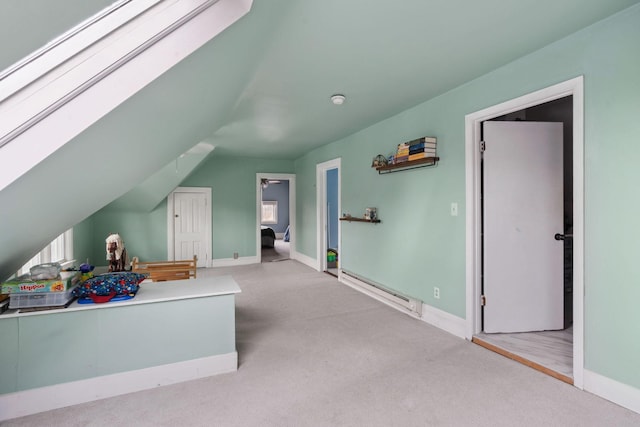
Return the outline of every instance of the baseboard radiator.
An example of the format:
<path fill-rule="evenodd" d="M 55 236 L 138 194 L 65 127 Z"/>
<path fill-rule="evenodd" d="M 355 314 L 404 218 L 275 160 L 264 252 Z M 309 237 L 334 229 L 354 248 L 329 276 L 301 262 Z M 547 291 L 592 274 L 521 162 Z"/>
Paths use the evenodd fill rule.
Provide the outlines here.
<path fill-rule="evenodd" d="M 341 270 L 340 278 L 341 282 L 353 288 L 371 296 L 395 308 L 406 312 L 415 317 L 422 317 L 422 301 L 404 295 L 396 291 L 387 288 L 380 284 L 368 279 L 362 277 L 346 270 Z"/>

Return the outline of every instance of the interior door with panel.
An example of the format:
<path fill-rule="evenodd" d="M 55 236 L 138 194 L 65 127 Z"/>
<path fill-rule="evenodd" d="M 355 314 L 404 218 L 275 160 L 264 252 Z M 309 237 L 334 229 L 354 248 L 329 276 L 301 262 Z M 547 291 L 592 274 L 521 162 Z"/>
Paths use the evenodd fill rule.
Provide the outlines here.
<path fill-rule="evenodd" d="M 556 233 L 563 233 L 563 146 L 562 123 L 484 121 L 485 150 L 483 154 L 483 292 L 486 303 L 483 310 L 483 330 L 488 333 L 503 332 L 519 332 L 563 329 L 563 242 L 554 238 Z"/>
<path fill-rule="evenodd" d="M 206 217 L 207 211 L 206 206 L 207 198 L 206 194 L 197 192 L 173 192 L 174 202 L 174 259 L 179 260 L 183 260 L 192 259 L 195 254 L 198 258 L 198 267 L 205 267 L 208 258 L 207 243 L 207 233 L 208 233 Z"/>

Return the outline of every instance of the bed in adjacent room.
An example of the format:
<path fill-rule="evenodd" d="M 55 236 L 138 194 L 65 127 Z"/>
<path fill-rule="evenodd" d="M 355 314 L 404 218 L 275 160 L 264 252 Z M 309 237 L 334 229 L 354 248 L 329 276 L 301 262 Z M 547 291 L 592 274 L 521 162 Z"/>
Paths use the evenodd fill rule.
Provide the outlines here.
<path fill-rule="evenodd" d="M 272 248 L 275 246 L 275 242 L 276 236 L 274 231 L 272 228 L 265 226 L 261 226 L 261 245 L 264 249 L 264 247 Z"/>

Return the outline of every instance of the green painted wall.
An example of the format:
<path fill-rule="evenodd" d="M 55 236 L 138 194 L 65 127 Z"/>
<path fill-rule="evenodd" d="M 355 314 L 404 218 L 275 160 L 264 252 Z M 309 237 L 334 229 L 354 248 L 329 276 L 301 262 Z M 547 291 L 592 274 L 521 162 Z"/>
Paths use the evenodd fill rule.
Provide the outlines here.
<path fill-rule="evenodd" d="M 112 233 L 119 233 L 123 239 L 130 258 L 136 256 L 143 260 L 167 260 L 167 239 L 166 212 L 167 208 L 166 201 L 162 201 L 152 212 L 137 212 L 115 211 L 108 209 L 103 209 L 81 223 L 74 227 L 74 246 L 78 241 L 82 244 L 81 248 L 74 247 L 74 255 L 79 265 L 89 259 L 90 263 L 96 266 L 104 266 L 108 264 L 106 258 L 105 238 Z"/>
<path fill-rule="evenodd" d="M 74 257 L 76 260 L 76 266 L 88 261 L 90 263 L 94 263 L 97 261 L 91 257 L 93 257 L 93 247 L 94 243 L 93 232 L 93 228 L 94 224 L 93 217 L 90 217 L 85 220 L 77 224 L 73 228 L 73 247 Z"/>
<path fill-rule="evenodd" d="M 585 82 L 585 368 L 639 389 L 640 385 L 640 341 L 636 339 L 640 315 L 637 304 L 640 299 L 640 273 L 636 256 L 640 253 L 640 199 L 636 196 L 640 173 L 636 160 L 640 150 L 637 140 L 640 132 L 640 56 L 637 43 L 640 38 L 640 6 L 636 6 L 449 92 L 346 138 L 311 152 L 296 161 L 298 213 L 298 250 L 311 257 L 316 256 L 315 164 L 337 157 L 342 157 L 342 211 L 360 216 L 367 206 L 377 206 L 383 224 L 342 223 L 341 267 L 410 295 L 457 316 L 465 317 L 465 184 L 464 115 L 584 74 Z M 370 167 L 371 160 L 378 153 L 389 154 L 398 143 L 425 135 L 437 136 L 440 161 L 438 167 L 379 176 Z M 450 202 L 458 202 L 459 217 L 449 216 Z M 441 300 L 432 299 L 433 285 L 441 288 Z"/>
<path fill-rule="evenodd" d="M 210 187 L 212 191 L 212 231 L 213 259 L 221 259 L 232 258 L 234 252 L 238 252 L 240 257 L 256 256 L 256 232 L 258 225 L 256 221 L 256 173 L 293 173 L 293 161 L 250 158 L 218 157 L 214 154 L 188 178 L 180 184 L 185 187 Z"/>
<path fill-rule="evenodd" d="M 222 295 L 217 297 L 195 298 L 148 304 L 114 306 L 103 309 L 92 309 L 77 311 L 63 311 L 38 315 L 7 318 L 0 318 L 0 332 L 10 345 L 0 349 L 3 362 L 0 366 L 0 394 L 9 393 L 68 382 L 169 364 L 212 356 L 229 354 L 236 351 L 235 332 L 235 295 Z M 202 325 L 207 325 L 207 339 L 203 339 Z M 50 360 L 54 360 L 57 368 L 52 369 Z M 169 312 L 173 320 L 165 322 Z"/>
<path fill-rule="evenodd" d="M 212 227 L 213 259 L 233 258 L 233 252 L 238 252 L 240 257 L 256 256 L 256 173 L 293 173 L 293 161 L 264 159 L 225 157 L 217 157 L 213 155 L 200 166 L 194 173 L 179 185 L 187 187 L 212 187 Z M 139 212 L 119 211 L 108 208 L 99 211 L 74 229 L 74 241 L 85 242 L 82 248 L 75 252 L 78 262 L 84 262 L 88 256 L 92 264 L 99 266 L 106 266 L 105 238 L 114 231 L 122 236 L 130 258 L 137 256 L 142 260 L 167 260 L 167 204 L 165 199 L 151 212 Z"/>

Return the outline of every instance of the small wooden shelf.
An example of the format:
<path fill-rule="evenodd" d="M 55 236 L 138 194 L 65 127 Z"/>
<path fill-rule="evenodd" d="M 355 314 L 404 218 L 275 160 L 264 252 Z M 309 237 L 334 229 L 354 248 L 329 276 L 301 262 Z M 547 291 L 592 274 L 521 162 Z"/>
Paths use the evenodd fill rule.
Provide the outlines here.
<path fill-rule="evenodd" d="M 400 171 L 403 170 L 407 170 L 424 167 L 435 166 L 440 159 L 437 157 L 428 157 L 426 158 L 399 163 L 375 167 L 379 174 L 382 174 Z"/>
<path fill-rule="evenodd" d="M 358 222 L 381 223 L 380 222 L 382 221 L 378 219 L 372 219 L 374 220 L 356 217 L 342 217 L 338 219 L 341 221 Z"/>

